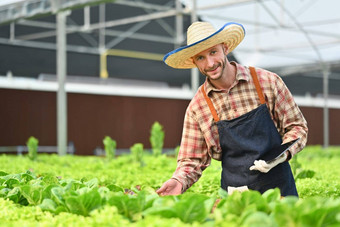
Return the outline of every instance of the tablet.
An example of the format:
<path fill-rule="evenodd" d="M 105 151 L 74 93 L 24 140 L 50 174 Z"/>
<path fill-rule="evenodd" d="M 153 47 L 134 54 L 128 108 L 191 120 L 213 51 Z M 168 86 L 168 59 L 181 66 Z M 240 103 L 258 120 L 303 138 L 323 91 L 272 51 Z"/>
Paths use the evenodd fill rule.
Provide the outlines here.
<path fill-rule="evenodd" d="M 259 158 L 262 160 L 269 162 L 277 158 L 282 154 L 291 148 L 294 144 L 300 140 L 300 138 L 294 140 L 276 147 L 268 151 L 262 156 Z"/>

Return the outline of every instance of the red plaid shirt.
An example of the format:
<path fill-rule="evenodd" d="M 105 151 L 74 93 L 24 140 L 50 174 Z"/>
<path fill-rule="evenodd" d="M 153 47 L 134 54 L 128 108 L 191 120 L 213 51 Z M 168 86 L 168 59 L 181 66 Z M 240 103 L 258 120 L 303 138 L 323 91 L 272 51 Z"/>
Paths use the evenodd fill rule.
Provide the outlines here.
<path fill-rule="evenodd" d="M 198 90 L 187 108 L 184 121 L 183 131 L 180 149 L 178 157 L 178 164 L 175 172 L 172 177 L 182 183 L 184 191 L 188 188 L 200 178 L 202 171 L 210 165 L 212 159 L 221 160 L 222 152 L 219 141 L 218 128 L 214 121 L 212 114 L 200 89 Z M 290 152 L 292 156 L 302 150 L 307 141 L 307 123 L 294 100 L 292 95 L 280 77 L 273 73 L 256 67 L 257 74 L 270 114 L 279 133 L 282 137 L 283 143 L 288 142 L 297 138 L 301 138 L 298 143 L 291 148 Z M 228 91 L 214 88 L 207 79 L 203 85 L 208 96 L 214 105 L 218 115 L 221 120 L 236 118 L 256 108 L 261 104 L 248 67 L 232 62 L 237 67 L 236 78 L 234 83 Z"/>

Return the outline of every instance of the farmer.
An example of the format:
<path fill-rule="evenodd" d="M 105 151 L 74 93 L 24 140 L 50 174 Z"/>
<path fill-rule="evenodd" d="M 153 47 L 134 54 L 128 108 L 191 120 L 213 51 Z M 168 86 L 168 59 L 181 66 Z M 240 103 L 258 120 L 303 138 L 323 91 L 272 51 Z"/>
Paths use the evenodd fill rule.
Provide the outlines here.
<path fill-rule="evenodd" d="M 232 52 L 243 39 L 245 34 L 243 26 L 237 23 L 228 23 L 216 31 L 209 22 L 195 22 L 187 30 L 187 46 L 179 48 L 165 55 L 164 60 L 166 64 L 174 68 L 185 69 L 197 67 L 202 74 L 206 76 L 206 81 L 199 88 L 186 110 L 177 167 L 172 177 L 157 190 L 158 195 L 175 195 L 183 193 L 201 177 L 202 173 L 211 163 L 211 158 L 221 161 L 222 165 L 221 182 L 221 187 L 230 193 L 234 191 L 256 190 L 262 193 L 269 189 L 279 187 L 282 196 L 293 195 L 298 196 L 293 176 L 288 161 L 305 146 L 307 139 L 307 124 L 291 93 L 278 75 L 260 68 L 245 67 L 235 62 L 229 62 L 227 58 L 228 53 Z M 269 162 L 261 159 L 269 153 L 273 153 L 273 149 L 296 139 L 300 139 L 290 148 Z"/>

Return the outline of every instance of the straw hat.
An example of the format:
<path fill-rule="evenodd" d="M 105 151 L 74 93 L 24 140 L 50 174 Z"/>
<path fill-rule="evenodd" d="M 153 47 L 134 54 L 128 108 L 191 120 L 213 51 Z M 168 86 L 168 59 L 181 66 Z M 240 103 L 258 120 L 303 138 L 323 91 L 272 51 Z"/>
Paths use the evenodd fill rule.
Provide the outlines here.
<path fill-rule="evenodd" d="M 238 44 L 242 41 L 245 35 L 244 27 L 240 24 L 232 22 L 227 23 L 218 30 L 213 27 L 211 23 L 207 22 L 195 22 L 191 25 L 190 25 L 187 31 L 187 46 L 181 47 L 170 52 L 164 56 L 163 61 L 168 65 L 174 68 L 179 68 L 183 69 L 194 68 L 196 67 L 191 58 L 197 54 L 211 47 L 221 43 L 225 43 L 228 47 L 229 53 L 235 49 Z"/>

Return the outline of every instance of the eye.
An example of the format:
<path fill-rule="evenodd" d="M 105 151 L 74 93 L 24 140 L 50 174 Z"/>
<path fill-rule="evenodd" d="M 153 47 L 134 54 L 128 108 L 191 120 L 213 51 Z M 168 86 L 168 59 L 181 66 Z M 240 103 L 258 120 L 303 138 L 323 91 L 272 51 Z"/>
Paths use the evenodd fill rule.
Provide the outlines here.
<path fill-rule="evenodd" d="M 217 53 L 217 51 L 216 50 L 212 50 L 211 53 L 211 55 L 213 55 Z"/>
<path fill-rule="evenodd" d="M 204 59 L 204 57 L 202 56 L 197 56 L 196 59 L 196 61 L 200 61 Z"/>

